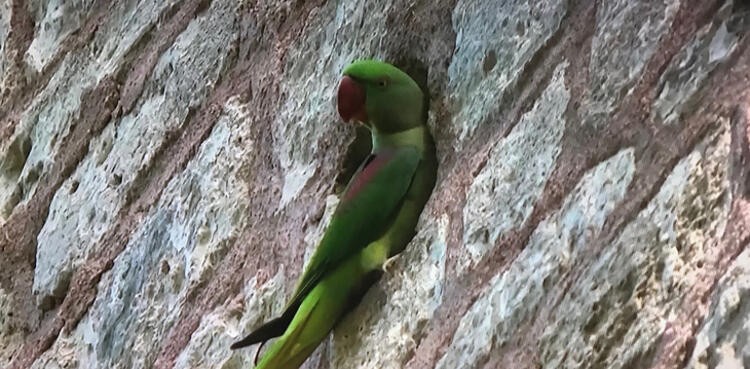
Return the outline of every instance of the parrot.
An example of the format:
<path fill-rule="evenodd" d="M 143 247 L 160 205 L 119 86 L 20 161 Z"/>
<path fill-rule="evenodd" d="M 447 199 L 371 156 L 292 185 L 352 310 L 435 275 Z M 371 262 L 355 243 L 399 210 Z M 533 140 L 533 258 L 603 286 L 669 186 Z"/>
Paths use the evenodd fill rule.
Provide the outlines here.
<path fill-rule="evenodd" d="M 383 275 L 386 262 L 404 250 L 416 233 L 417 222 L 435 186 L 438 167 L 434 142 L 427 125 L 427 109 L 425 95 L 417 83 L 407 74 L 391 64 L 379 60 L 365 59 L 355 61 L 344 68 L 336 95 L 338 114 L 344 122 L 364 125 L 371 132 L 372 149 L 345 187 L 327 228 L 299 279 L 292 295 L 280 316 L 261 325 L 244 338 L 232 344 L 231 349 L 244 347 L 279 337 L 266 351 L 257 365 L 256 369 L 298 369 L 342 319 L 359 304 L 365 294 Z"/>

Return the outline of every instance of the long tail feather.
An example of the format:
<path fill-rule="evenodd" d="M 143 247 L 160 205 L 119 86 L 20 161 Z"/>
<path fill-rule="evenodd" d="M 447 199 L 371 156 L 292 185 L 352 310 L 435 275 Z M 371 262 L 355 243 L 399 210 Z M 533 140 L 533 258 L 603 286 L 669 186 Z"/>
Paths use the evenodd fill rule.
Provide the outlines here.
<path fill-rule="evenodd" d="M 242 339 L 234 343 L 229 347 L 232 349 L 236 349 L 252 345 L 257 343 L 261 343 L 273 338 L 281 336 L 285 331 L 291 322 L 297 310 L 297 307 L 290 307 L 279 317 L 265 323 L 259 327 Z"/>
<path fill-rule="evenodd" d="M 312 290 L 302 303 L 286 332 L 275 342 L 264 355 L 256 369 L 297 369 L 310 356 L 315 349 L 328 335 L 341 318 L 354 308 L 360 301 L 366 292 L 382 276 L 382 271 L 376 270 L 365 272 L 358 268 L 358 259 L 337 270 Z"/>
<path fill-rule="evenodd" d="M 294 369 L 298 368 L 332 328 L 333 324 L 328 328 L 317 332 L 319 339 L 308 340 L 305 343 L 301 337 L 304 331 L 309 337 L 310 332 L 305 332 L 311 328 L 309 325 L 314 320 L 314 316 L 319 314 L 315 314 L 317 305 L 320 301 L 320 296 L 315 296 L 313 300 L 307 300 L 302 305 L 286 333 L 273 344 L 269 350 L 262 358 L 256 369 L 274 368 L 275 369 Z"/>

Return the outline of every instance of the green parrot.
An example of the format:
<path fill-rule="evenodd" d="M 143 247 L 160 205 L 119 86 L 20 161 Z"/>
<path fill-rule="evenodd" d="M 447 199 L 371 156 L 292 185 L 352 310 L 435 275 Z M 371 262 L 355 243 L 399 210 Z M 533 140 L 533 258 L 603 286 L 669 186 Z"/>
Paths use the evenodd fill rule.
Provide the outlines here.
<path fill-rule="evenodd" d="M 366 292 L 383 274 L 383 265 L 387 259 L 401 252 L 413 237 L 418 219 L 435 185 L 437 166 L 434 143 L 426 125 L 426 109 L 422 90 L 407 74 L 387 63 L 371 60 L 361 60 L 351 64 L 344 69 L 337 93 L 338 113 L 345 122 L 355 121 L 365 125 L 372 133 L 372 150 L 347 185 L 327 229 L 301 277 L 293 294 L 281 316 L 265 323 L 241 340 L 231 345 L 232 350 L 281 336 L 266 352 L 256 368 L 269 369 L 298 368 L 344 316 L 358 304 Z"/>

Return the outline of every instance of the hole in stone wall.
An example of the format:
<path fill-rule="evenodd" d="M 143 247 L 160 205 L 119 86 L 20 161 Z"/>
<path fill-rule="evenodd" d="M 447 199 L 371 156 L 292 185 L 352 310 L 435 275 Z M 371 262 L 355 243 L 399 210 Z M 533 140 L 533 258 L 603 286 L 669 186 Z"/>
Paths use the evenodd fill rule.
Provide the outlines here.
<path fill-rule="evenodd" d="M 110 183 L 111 185 L 115 186 L 119 186 L 122 182 L 122 175 L 115 173 L 112 177 Z"/>
<path fill-rule="evenodd" d="M 8 198 L 2 209 L 2 217 L 7 219 L 12 213 L 14 208 L 19 204 L 22 199 L 23 195 L 22 190 L 20 186 L 16 186 L 12 193 Z"/>
<path fill-rule="evenodd" d="M 61 278 L 58 282 L 54 287 L 50 294 L 43 297 L 39 303 L 39 309 L 44 313 L 54 309 L 61 304 L 65 297 L 69 289 L 72 273 L 68 272 L 61 273 Z"/>
<path fill-rule="evenodd" d="M 489 50 L 488 52 L 487 50 L 485 57 L 483 61 L 483 71 L 485 75 L 489 73 L 495 66 L 497 62 L 497 56 L 494 50 Z"/>
<path fill-rule="evenodd" d="M 27 190 L 23 192 L 29 192 L 31 187 L 39 180 L 43 168 L 43 164 L 41 162 L 37 162 L 28 172 L 26 177 L 24 181 L 26 189 Z"/>
<path fill-rule="evenodd" d="M 32 146 L 31 139 L 25 135 L 18 135 L 15 139 L 9 146 L 5 157 L 3 158 L 1 167 L 6 174 L 7 175 L 13 178 L 17 178 L 20 174 L 29 156 Z"/>
<path fill-rule="evenodd" d="M 369 154 L 372 148 L 371 135 L 368 129 L 360 125 L 358 125 L 356 129 L 355 138 L 350 144 L 344 159 L 343 168 L 336 179 L 335 192 L 340 193 L 342 192 L 360 165 L 366 158 Z"/>
<path fill-rule="evenodd" d="M 732 6 L 731 12 L 732 14 L 727 21 L 727 30 L 731 33 L 743 33 L 750 28 L 750 1 L 735 1 Z"/>
<path fill-rule="evenodd" d="M 516 24 L 516 31 L 518 35 L 523 35 L 525 32 L 526 27 L 523 22 L 524 21 L 517 21 Z"/>
<path fill-rule="evenodd" d="M 76 192 L 80 184 L 81 183 L 77 180 L 74 180 L 71 184 L 70 190 L 69 193 L 72 194 Z"/>
<path fill-rule="evenodd" d="M 750 10 L 750 1 L 748 0 L 737 0 L 733 2 L 733 11 L 736 12 L 742 10 Z"/>

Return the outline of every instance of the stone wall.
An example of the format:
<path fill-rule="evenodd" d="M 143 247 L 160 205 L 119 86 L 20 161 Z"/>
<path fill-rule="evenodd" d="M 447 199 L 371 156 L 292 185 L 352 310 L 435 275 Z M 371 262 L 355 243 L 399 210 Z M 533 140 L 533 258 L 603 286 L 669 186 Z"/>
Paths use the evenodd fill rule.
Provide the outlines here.
<path fill-rule="evenodd" d="M 359 306 L 304 365 L 311 368 L 750 368 L 750 93 L 750 6 L 746 1 L 682 0 L 390 0 L 380 1 L 118 0 L 0 0 L 0 368 L 250 368 L 256 350 L 230 351 L 227 345 L 279 311 L 327 224 L 341 188 L 368 139 L 336 118 L 333 96 L 342 68 L 356 58 L 373 57 L 396 63 L 425 85 L 430 94 L 430 127 L 436 139 L 440 163 L 437 187 L 423 214 L 416 237 Z"/>

